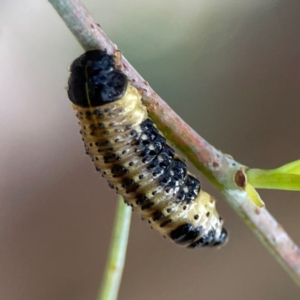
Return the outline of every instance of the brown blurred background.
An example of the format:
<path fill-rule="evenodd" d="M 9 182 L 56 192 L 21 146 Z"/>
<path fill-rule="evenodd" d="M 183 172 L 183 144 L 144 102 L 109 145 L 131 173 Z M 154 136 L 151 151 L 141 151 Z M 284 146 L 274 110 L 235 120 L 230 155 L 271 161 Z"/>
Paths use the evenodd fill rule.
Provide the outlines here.
<path fill-rule="evenodd" d="M 0 300 L 95 300 L 106 259 L 113 222 L 116 196 L 94 170 L 89 158 L 85 155 L 77 123 L 65 91 L 68 65 L 83 51 L 47 1 L 29 0 L 1 0 L 0 5 L 0 102 L 0 197 Z M 241 0 L 161 1 L 157 0 L 101 1 L 86 0 L 85 4 L 110 37 L 119 47 L 127 58 L 153 87 L 190 125 L 215 146 L 232 155 L 239 161 L 252 167 L 272 168 L 300 158 L 299 114 L 300 108 L 300 2 L 295 0 L 278 1 L 264 0 Z M 201 299 L 206 300 L 299 299 L 299 289 L 208 182 L 203 178 L 205 189 L 219 199 L 218 208 L 230 232 L 230 241 L 221 251 L 202 249 L 187 251 L 163 239 L 136 215 L 133 216 L 126 264 L 119 300 L 139 299 Z M 262 191 L 261 195 L 270 210 L 296 242 L 300 243 L 299 225 L 300 193 L 272 191 Z"/>

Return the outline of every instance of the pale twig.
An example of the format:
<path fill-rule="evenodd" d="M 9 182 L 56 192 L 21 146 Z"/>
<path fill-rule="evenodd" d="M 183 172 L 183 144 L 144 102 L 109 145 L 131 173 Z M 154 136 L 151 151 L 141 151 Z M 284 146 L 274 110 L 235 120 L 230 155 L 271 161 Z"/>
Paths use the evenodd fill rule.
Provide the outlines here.
<path fill-rule="evenodd" d="M 123 56 L 120 67 L 130 80 L 131 84 L 137 87 L 143 97 L 144 104 L 146 105 L 151 117 L 167 138 L 180 150 L 198 170 L 202 171 L 208 178 L 220 191 L 228 202 L 256 235 L 269 251 L 274 255 L 276 259 L 300 286 L 300 253 L 299 249 L 279 224 L 265 208 L 260 208 L 255 205 L 245 189 L 247 183 L 247 179 L 245 173 L 245 167 L 237 162 L 231 157 L 216 149 L 202 138 L 181 119 L 153 90 L 148 84 L 129 63 Z M 48 0 L 55 8 L 85 50 L 94 49 L 106 49 L 109 54 L 116 54 L 117 50 L 117 46 L 110 41 L 104 32 L 85 9 L 79 1 L 75 0 Z"/>

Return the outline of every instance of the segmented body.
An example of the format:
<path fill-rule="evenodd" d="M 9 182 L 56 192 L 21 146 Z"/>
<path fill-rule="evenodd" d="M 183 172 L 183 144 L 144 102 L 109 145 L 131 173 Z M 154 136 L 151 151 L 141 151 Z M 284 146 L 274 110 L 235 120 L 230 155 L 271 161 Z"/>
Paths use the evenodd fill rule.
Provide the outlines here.
<path fill-rule="evenodd" d="M 215 200 L 201 189 L 199 180 L 189 173 L 186 165 L 173 149 L 148 117 L 146 107 L 142 104 L 141 97 L 136 88 L 129 84 L 126 75 L 116 68 L 115 57 L 111 56 L 100 50 L 94 50 L 87 52 L 74 61 L 71 67 L 71 75 L 69 81 L 69 97 L 78 118 L 87 153 L 92 159 L 97 170 L 107 179 L 110 186 L 123 196 L 124 200 L 128 204 L 164 236 L 170 238 L 177 243 L 192 248 L 200 246 L 215 246 L 224 243 L 227 238 L 227 232 L 222 226 L 223 221 L 219 216 L 215 207 Z"/>

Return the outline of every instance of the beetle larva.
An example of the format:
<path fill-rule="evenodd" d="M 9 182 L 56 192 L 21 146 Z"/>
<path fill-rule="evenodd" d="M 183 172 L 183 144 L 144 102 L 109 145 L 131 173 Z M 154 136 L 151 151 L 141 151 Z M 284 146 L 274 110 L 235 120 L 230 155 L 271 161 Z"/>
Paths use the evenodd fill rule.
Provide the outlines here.
<path fill-rule="evenodd" d="M 219 216 L 215 207 L 215 200 L 201 189 L 199 180 L 189 173 L 186 165 L 169 144 L 150 119 L 137 89 L 129 83 L 125 74 L 116 67 L 116 57 L 99 50 L 91 50 L 82 55 L 72 63 L 68 94 L 79 121 L 86 150 L 94 162 L 96 169 L 107 179 L 110 186 L 123 196 L 124 200 L 128 204 L 164 236 L 171 238 L 176 243 L 192 248 L 200 246 L 215 246 L 224 243 L 227 239 L 227 232 L 222 226 L 223 221 Z"/>

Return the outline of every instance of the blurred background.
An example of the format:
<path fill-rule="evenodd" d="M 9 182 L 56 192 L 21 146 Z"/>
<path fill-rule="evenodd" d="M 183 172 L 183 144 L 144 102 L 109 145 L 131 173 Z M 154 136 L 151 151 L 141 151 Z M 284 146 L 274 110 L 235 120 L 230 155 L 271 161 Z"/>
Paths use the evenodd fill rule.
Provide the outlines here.
<path fill-rule="evenodd" d="M 83 51 L 49 3 L 41 0 L 15 1 L 1 0 L 0 5 L 0 103 L 0 299 L 7 300 L 95 300 L 107 256 L 116 205 L 116 196 L 101 177 L 95 172 L 89 157 L 85 155 L 77 123 L 65 91 L 68 75 L 67 66 Z M 161 1 L 157 0 L 98 1 L 86 0 L 85 5 L 126 57 L 158 93 L 197 131 L 211 143 L 223 151 L 231 154 L 240 162 L 252 167 L 273 168 L 300 158 L 299 112 L 300 108 L 300 1 L 242 0 Z M 230 242 L 220 250 L 199 249 L 187 251 L 163 239 L 137 216 L 133 214 L 127 258 L 119 299 L 123 300 L 136 299 L 202 299 L 206 300 L 299 299 L 299 289 L 215 190 L 202 176 L 204 188 L 218 199 L 218 209 L 230 234 Z M 300 241 L 299 227 L 300 192 L 261 191 L 268 208 L 299 245 Z"/>

